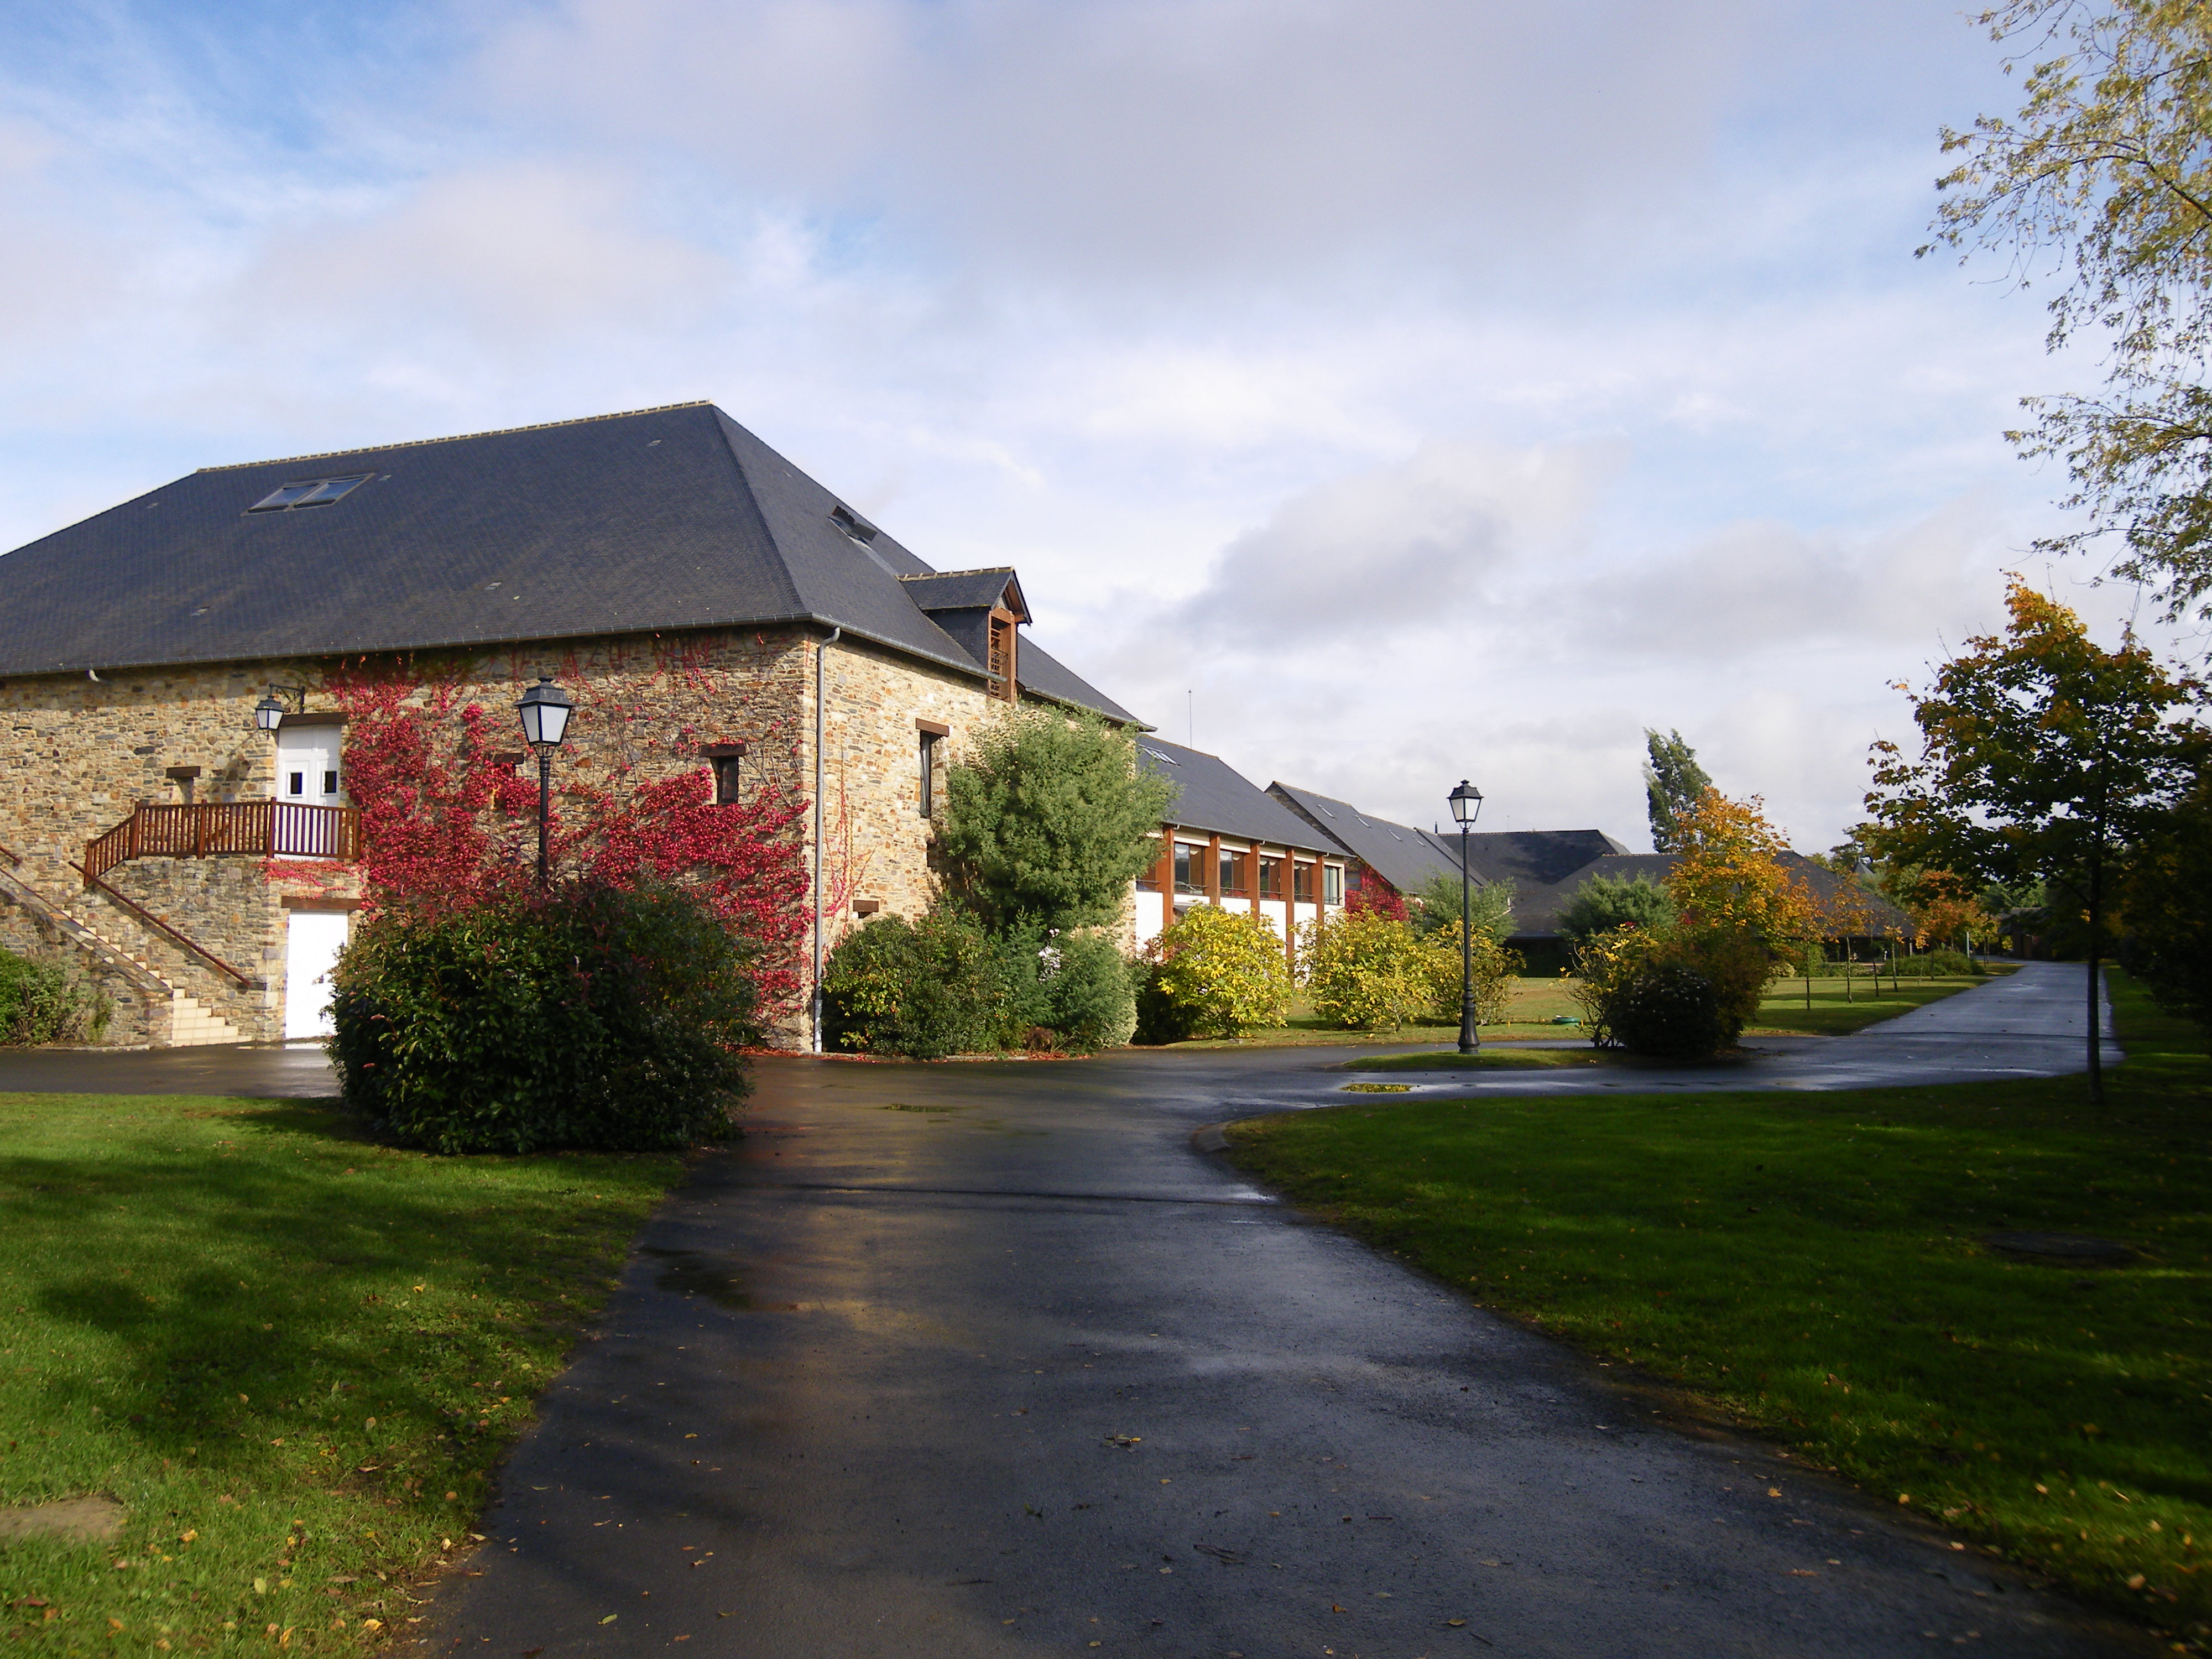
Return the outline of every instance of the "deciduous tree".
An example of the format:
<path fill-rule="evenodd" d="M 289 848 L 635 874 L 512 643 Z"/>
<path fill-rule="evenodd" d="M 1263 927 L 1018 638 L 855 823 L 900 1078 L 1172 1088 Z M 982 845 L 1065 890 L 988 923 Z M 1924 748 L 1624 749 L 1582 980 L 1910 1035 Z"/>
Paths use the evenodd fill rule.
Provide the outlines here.
<path fill-rule="evenodd" d="M 1781 855 L 1790 850 L 1779 832 L 1765 819 L 1759 796 L 1736 802 L 1708 786 L 1679 821 L 1677 856 L 1666 880 L 1667 890 L 1681 912 L 1682 923 L 1690 929 L 1749 933 L 1773 945 L 1808 939 L 1813 931 L 1816 906 L 1810 889 L 1784 865 Z"/>
<path fill-rule="evenodd" d="M 2197 779 L 2212 734 L 2182 712 L 2203 694 L 2197 680 L 2172 673 L 2130 636 L 2110 652 L 2094 643 L 2075 613 L 2013 578 L 2007 596 L 2007 633 L 1968 639 L 1966 652 L 1942 665 L 1929 690 L 1911 696 L 1923 751 L 1916 761 L 1887 740 L 1873 745 L 1874 789 L 1865 799 L 1874 820 L 1858 832 L 1866 844 L 1894 863 L 1976 883 L 2014 884 L 2039 878 L 2064 886 L 2084 908 L 2087 931 L 2087 1059 L 2093 1098 L 2101 1100 L 2100 984 L 2107 880 L 2119 850 L 2142 836 Z"/>
<path fill-rule="evenodd" d="M 2025 457 L 2063 459 L 2074 485 L 2063 506 L 2087 510 L 2087 527 L 2039 544 L 2057 552 L 2115 533 L 2126 547 L 2114 574 L 2159 587 L 2173 615 L 2202 607 L 2212 584 L 2212 394 L 2203 384 L 2204 356 L 2212 344 L 2212 11 L 2190 0 L 2012 0 L 1978 19 L 2027 69 L 2017 115 L 1983 115 L 1966 131 L 1944 131 L 1943 149 L 1961 159 L 1944 178 L 1934 246 L 2003 256 L 2021 286 L 2052 278 L 2048 343 L 2054 350 L 2085 331 L 2107 348 L 2105 395 L 2024 398 L 2032 423 L 2008 434 Z"/>

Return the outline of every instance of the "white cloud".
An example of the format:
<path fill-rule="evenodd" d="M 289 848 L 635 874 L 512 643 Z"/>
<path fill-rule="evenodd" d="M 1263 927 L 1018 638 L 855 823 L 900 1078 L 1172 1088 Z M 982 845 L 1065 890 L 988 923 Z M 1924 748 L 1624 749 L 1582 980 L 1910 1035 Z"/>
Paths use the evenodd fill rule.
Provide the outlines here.
<path fill-rule="evenodd" d="M 1941 637 L 1992 622 L 1997 573 L 2048 520 L 2043 480 L 2009 460 L 1997 435 L 2019 394 L 2082 377 L 2042 358 L 2035 304 L 1908 257 L 1929 210 L 1934 131 L 2003 95 L 1972 31 L 1918 3 L 1710 0 L 1668 9 L 1605 0 L 1547 9 L 1462 0 L 520 0 L 326 12 L 256 31 L 216 10 L 104 9 L 74 58 L 0 48 L 0 273 L 11 301 L 0 319 L 0 546 L 23 540 L 194 465 L 713 397 L 940 567 L 1017 563 L 1048 646 L 1175 737 L 1194 691 L 1197 738 L 1262 781 L 1282 775 L 1427 823 L 1452 781 L 1476 775 L 1502 820 L 1639 832 L 1641 728 L 1678 725 L 1731 790 L 1761 791 L 1804 845 L 1825 845 L 1855 813 L 1865 741 Z"/>

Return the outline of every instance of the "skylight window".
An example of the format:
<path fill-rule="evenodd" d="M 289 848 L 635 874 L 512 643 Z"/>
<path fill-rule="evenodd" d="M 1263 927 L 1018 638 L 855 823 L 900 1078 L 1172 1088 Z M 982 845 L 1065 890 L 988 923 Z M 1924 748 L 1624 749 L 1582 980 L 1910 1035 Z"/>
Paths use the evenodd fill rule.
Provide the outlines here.
<path fill-rule="evenodd" d="M 845 507 L 839 505 L 833 508 L 830 517 L 833 523 L 845 534 L 865 545 L 873 541 L 878 532 L 876 528 L 860 520 Z"/>
<path fill-rule="evenodd" d="M 252 513 L 275 512 L 333 504 L 374 475 L 356 475 L 349 477 L 296 481 L 283 484 L 246 510 Z"/>
<path fill-rule="evenodd" d="M 1154 759 L 1170 765 L 1179 766 L 1180 763 L 1170 757 L 1147 746 L 1139 745 L 1145 754 Z"/>

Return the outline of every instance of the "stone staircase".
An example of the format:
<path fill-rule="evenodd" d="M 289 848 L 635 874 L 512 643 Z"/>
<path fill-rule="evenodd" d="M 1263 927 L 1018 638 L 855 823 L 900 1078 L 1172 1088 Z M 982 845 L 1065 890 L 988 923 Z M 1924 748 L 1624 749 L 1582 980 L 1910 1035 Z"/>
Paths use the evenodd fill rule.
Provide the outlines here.
<path fill-rule="evenodd" d="M 155 1047 L 199 1046 L 240 1042 L 244 1040 L 234 1024 L 182 988 L 151 963 L 86 919 L 59 904 L 0 862 L 0 895 L 24 904 L 70 944 L 96 958 L 130 983 L 148 1006 L 147 1039 Z"/>

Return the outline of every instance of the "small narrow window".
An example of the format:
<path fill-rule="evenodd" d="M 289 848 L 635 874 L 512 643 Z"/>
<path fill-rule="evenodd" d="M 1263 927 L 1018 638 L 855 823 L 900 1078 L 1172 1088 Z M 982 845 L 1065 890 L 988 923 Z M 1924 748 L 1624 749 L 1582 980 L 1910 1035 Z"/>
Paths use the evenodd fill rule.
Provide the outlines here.
<path fill-rule="evenodd" d="M 1218 871 L 1220 890 L 1226 895 L 1241 895 L 1243 890 L 1239 877 L 1239 854 L 1225 852 L 1220 855 Z"/>
<path fill-rule="evenodd" d="M 714 787 L 714 804 L 719 805 L 738 804 L 741 798 L 742 755 L 710 757 Z"/>
<path fill-rule="evenodd" d="M 918 733 L 919 809 L 920 816 L 926 819 L 933 817 L 934 807 L 937 746 L 940 741 L 940 734 L 924 729 Z"/>
<path fill-rule="evenodd" d="M 323 775 L 323 792 L 326 794 L 337 794 L 338 787 L 338 774 L 334 770 L 325 770 Z"/>
<path fill-rule="evenodd" d="M 289 793 L 295 797 L 304 795 L 304 773 L 295 771 L 289 774 Z"/>
<path fill-rule="evenodd" d="M 1182 894 L 1193 894 L 1200 890 L 1194 883 L 1194 854 L 1202 850 L 1189 845 L 1178 843 L 1175 848 L 1174 861 L 1174 877 L 1176 890 Z"/>
<path fill-rule="evenodd" d="M 1326 866 L 1324 892 L 1326 902 L 1332 905 L 1340 905 L 1344 902 L 1343 869 L 1339 866 Z"/>
<path fill-rule="evenodd" d="M 1262 858 L 1259 861 L 1258 886 L 1259 894 L 1263 897 L 1279 897 L 1280 880 L 1280 860 Z"/>

